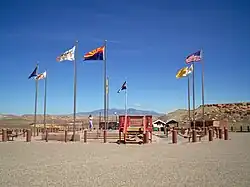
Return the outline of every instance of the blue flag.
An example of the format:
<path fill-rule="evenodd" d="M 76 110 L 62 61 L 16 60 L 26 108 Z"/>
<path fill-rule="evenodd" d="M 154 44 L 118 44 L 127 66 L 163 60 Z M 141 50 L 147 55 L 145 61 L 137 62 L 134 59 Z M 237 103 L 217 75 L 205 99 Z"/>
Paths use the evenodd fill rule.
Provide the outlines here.
<path fill-rule="evenodd" d="M 33 77 L 36 77 L 37 76 L 37 72 L 38 66 L 35 67 L 35 68 L 28 78 L 29 79 Z"/>
<path fill-rule="evenodd" d="M 117 92 L 118 93 L 119 93 L 123 90 L 127 89 L 126 80 L 121 87 Z"/>

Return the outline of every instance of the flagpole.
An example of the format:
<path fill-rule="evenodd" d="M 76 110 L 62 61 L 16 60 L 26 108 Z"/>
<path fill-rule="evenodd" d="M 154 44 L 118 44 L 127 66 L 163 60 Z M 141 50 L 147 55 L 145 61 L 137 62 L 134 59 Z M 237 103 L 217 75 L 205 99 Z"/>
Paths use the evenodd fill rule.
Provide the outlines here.
<path fill-rule="evenodd" d="M 195 65 L 193 62 L 193 127 L 195 130 Z"/>
<path fill-rule="evenodd" d="M 37 102 L 38 98 L 37 100 L 38 96 L 38 81 L 39 80 L 35 79 L 35 83 L 36 81 L 35 86 L 36 84 L 35 89 L 35 102 L 34 117 L 34 132 L 33 133 L 35 137 L 36 135 L 36 130 L 37 116 Z M 38 64 L 37 63 L 37 73 L 39 68 Z"/>
<path fill-rule="evenodd" d="M 106 70 L 107 72 L 106 68 L 107 64 L 106 65 L 107 61 L 106 63 L 107 51 L 107 40 L 105 40 L 104 43 L 104 48 L 105 46 L 104 51 L 104 128 L 106 131 L 107 127 L 107 100 L 106 85 L 106 77 L 107 79 L 106 72 L 107 74 Z"/>
<path fill-rule="evenodd" d="M 128 87 L 127 83 L 127 79 L 125 77 L 125 79 L 126 83 L 125 81 L 126 86 L 125 93 L 125 127 L 127 127 L 127 119 L 128 121 L 127 116 L 127 101 L 128 103 L 127 98 L 127 91 Z"/>
<path fill-rule="evenodd" d="M 74 109 L 73 120 L 73 134 L 72 141 L 75 141 L 76 126 L 75 121 L 76 123 L 76 99 L 77 83 L 77 66 L 76 62 L 77 50 L 78 46 L 78 42 L 76 39 L 75 46 L 74 62 L 74 107 L 73 111 Z"/>
<path fill-rule="evenodd" d="M 109 121 L 109 77 L 107 77 L 106 89 L 107 99 L 107 125 Z"/>
<path fill-rule="evenodd" d="M 44 72 L 46 72 L 45 83 L 45 88 L 44 91 L 45 89 L 44 94 L 44 133 L 46 130 L 46 110 L 47 96 L 47 70 Z"/>
<path fill-rule="evenodd" d="M 191 125 L 190 122 L 191 124 L 191 119 L 190 106 L 190 77 L 188 74 L 188 115 L 189 125 Z"/>
<path fill-rule="evenodd" d="M 205 122 L 204 109 L 205 105 L 204 107 L 204 63 L 203 56 L 203 52 L 201 49 L 201 57 L 202 71 L 202 113 L 203 125 L 203 129 L 205 129 Z"/>
<path fill-rule="evenodd" d="M 127 81 L 126 83 L 125 96 L 125 116 L 127 117 L 127 101 L 128 103 L 127 98 L 127 88 L 128 90 Z M 128 118 L 126 118 L 126 119 L 127 119 Z"/>

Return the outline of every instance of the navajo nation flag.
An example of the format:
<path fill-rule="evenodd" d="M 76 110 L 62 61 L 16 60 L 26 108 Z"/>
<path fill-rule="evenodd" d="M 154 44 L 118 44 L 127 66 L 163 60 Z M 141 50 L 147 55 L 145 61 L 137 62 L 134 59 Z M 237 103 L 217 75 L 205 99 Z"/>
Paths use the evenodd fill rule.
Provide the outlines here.
<path fill-rule="evenodd" d="M 75 59 L 74 55 L 75 57 L 75 45 L 74 47 L 66 51 L 62 54 L 57 57 L 56 60 L 59 62 L 66 61 L 64 60 L 74 61 Z"/>
<path fill-rule="evenodd" d="M 194 62 L 197 62 L 201 60 L 202 58 L 202 51 L 200 51 L 202 50 L 198 51 L 186 57 L 186 60 L 185 60 L 187 64 Z"/>
<path fill-rule="evenodd" d="M 84 60 L 104 60 L 105 58 L 104 52 L 105 50 L 105 46 L 104 46 L 97 48 L 89 52 L 84 55 Z"/>

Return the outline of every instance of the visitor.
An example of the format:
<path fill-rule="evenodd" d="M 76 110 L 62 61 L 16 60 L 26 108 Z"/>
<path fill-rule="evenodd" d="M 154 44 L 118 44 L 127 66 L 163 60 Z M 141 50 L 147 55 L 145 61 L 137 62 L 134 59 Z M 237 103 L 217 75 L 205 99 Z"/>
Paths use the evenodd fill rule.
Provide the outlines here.
<path fill-rule="evenodd" d="M 93 128 L 93 118 L 91 114 L 89 116 L 89 128 L 91 132 Z"/>

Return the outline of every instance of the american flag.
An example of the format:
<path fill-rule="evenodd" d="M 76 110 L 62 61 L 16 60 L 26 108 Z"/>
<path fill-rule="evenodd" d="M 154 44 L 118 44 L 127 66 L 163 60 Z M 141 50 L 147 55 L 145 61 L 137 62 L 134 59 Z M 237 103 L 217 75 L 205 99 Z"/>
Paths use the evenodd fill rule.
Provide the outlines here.
<path fill-rule="evenodd" d="M 186 57 L 186 60 L 185 60 L 187 64 L 194 62 L 200 61 L 202 58 L 201 54 L 203 53 L 200 51 L 202 50 L 198 51 Z"/>

